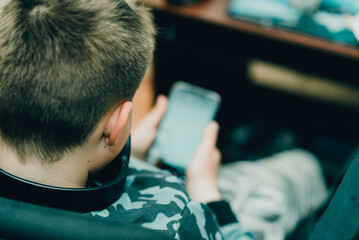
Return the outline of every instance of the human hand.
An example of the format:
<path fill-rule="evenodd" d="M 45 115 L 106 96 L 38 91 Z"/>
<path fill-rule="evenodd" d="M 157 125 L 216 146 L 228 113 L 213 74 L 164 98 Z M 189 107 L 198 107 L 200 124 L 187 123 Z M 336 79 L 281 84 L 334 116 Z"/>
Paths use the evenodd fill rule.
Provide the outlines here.
<path fill-rule="evenodd" d="M 218 189 L 217 182 L 217 176 L 218 170 L 221 160 L 221 154 L 216 145 L 219 127 L 218 123 L 214 122 L 210 122 L 207 126 L 203 135 L 202 140 L 195 154 L 186 170 L 186 185 L 188 192 L 190 196 L 193 200 L 200 201 L 205 203 L 208 202 L 221 200 L 221 196 Z"/>
<path fill-rule="evenodd" d="M 152 109 L 139 124 L 136 128 L 131 134 L 131 155 L 132 155 L 142 160 L 145 160 L 148 151 L 155 138 L 157 132 L 157 128 L 166 110 L 167 106 L 167 98 L 163 95 L 158 95 L 155 105 Z"/>

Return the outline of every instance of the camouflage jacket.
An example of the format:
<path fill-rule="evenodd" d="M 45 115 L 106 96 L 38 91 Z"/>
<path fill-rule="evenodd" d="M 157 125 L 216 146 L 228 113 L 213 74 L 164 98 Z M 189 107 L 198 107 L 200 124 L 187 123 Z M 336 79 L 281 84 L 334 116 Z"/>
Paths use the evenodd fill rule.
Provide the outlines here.
<path fill-rule="evenodd" d="M 237 239 L 241 236 L 245 239 L 250 239 L 246 233 L 241 229 L 238 223 L 232 223 L 220 228 L 215 216 L 209 207 L 202 203 L 191 200 L 186 191 L 183 181 L 166 171 L 160 170 L 148 164 L 131 157 L 129 173 L 126 182 L 125 190 L 119 199 L 106 209 L 99 211 L 88 213 L 96 217 L 102 217 L 116 219 L 125 219 L 131 223 L 138 224 L 143 227 L 160 231 L 164 231 L 174 239 L 223 239 L 223 234 L 226 239 Z"/>

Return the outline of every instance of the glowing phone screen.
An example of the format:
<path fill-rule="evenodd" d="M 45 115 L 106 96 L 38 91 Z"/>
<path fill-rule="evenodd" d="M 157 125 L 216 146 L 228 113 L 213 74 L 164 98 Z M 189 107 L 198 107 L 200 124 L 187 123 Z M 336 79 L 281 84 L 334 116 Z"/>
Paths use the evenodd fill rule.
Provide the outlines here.
<path fill-rule="evenodd" d="M 197 87 L 194 87 L 185 83 L 179 82 L 170 93 L 168 108 L 159 126 L 156 138 L 149 155 L 150 158 L 160 159 L 165 163 L 184 172 L 184 170 L 193 156 L 202 138 L 204 130 L 208 122 L 209 122 L 214 118 L 220 103 L 220 97 L 217 93 Z"/>

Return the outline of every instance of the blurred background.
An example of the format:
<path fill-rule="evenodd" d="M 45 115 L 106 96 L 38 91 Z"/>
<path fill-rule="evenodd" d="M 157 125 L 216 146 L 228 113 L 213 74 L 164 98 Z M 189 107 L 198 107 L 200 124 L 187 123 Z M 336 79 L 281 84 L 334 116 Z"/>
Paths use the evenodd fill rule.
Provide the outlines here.
<path fill-rule="evenodd" d="M 223 155 L 223 163 L 241 160 L 253 160 L 291 148 L 304 148 L 314 153 L 320 161 L 329 187 L 334 188 L 348 165 L 359 142 L 359 52 L 357 39 L 359 26 L 359 1 L 355 0 L 141 0 L 139 1 L 152 8 L 158 29 L 157 46 L 154 59 L 134 100 L 134 128 L 149 110 L 158 94 L 167 94 L 172 84 L 177 81 L 186 81 L 219 92 L 223 101 L 217 119 L 221 126 L 218 145 Z M 305 239 L 300 234 L 290 239 Z"/>

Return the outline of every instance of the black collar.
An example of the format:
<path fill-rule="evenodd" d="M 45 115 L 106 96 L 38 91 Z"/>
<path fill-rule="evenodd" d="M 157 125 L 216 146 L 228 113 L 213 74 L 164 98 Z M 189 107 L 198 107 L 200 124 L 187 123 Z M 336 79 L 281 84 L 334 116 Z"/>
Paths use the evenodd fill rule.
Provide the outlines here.
<path fill-rule="evenodd" d="M 117 200 L 123 192 L 127 174 L 130 152 L 130 138 L 129 138 L 124 148 L 118 156 L 106 167 L 97 174 L 89 179 L 87 184 L 88 188 L 63 188 L 40 184 L 17 177 L 0 169 L 0 196 L 20 201 L 56 208 L 80 212 L 87 212 L 105 209 Z"/>

